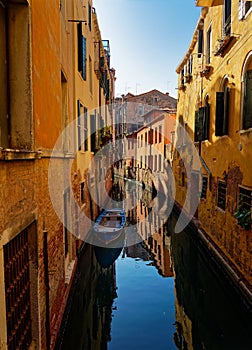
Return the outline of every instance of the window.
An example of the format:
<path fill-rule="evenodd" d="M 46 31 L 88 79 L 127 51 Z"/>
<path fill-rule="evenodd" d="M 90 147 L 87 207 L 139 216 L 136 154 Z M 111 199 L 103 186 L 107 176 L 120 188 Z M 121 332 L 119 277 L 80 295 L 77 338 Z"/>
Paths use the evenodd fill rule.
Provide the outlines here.
<path fill-rule="evenodd" d="M 239 189 L 239 205 L 243 208 L 249 210 L 251 210 L 252 204 L 252 189 L 245 188 L 240 186 Z"/>
<path fill-rule="evenodd" d="M 203 41 L 204 35 L 203 29 L 199 29 L 198 32 L 198 55 L 199 53 L 198 57 L 201 57 L 202 52 L 203 54 L 204 39 Z"/>
<path fill-rule="evenodd" d="M 243 126 L 242 124 L 243 129 L 247 129 L 252 127 L 252 69 L 250 69 L 245 72 L 243 84 Z M 252 60 L 251 58 L 250 66 L 252 66 Z"/>
<path fill-rule="evenodd" d="M 155 143 L 157 143 L 157 126 L 155 129 Z"/>
<path fill-rule="evenodd" d="M 212 26 L 210 26 L 207 32 L 206 39 L 207 43 L 206 41 L 206 64 L 210 64 L 211 60 L 212 41 Z"/>
<path fill-rule="evenodd" d="M 87 108 L 83 106 L 79 100 L 78 101 L 78 116 L 77 120 L 78 140 L 78 149 L 83 151 L 87 151 L 88 149 L 88 134 L 87 115 Z"/>
<path fill-rule="evenodd" d="M 93 93 L 93 73 L 92 75 L 93 71 L 92 60 L 90 56 L 89 57 L 89 88 L 91 96 Z"/>
<path fill-rule="evenodd" d="M 228 135 L 228 130 L 229 110 L 229 101 L 230 91 L 229 87 L 225 86 L 224 88 L 224 92 L 216 92 L 216 112 L 215 131 L 215 135 L 218 136 Z"/>
<path fill-rule="evenodd" d="M 147 146 L 147 132 L 145 132 L 145 146 Z"/>
<path fill-rule="evenodd" d="M 67 134 L 68 116 L 68 90 L 67 81 L 65 77 L 63 72 L 61 72 L 61 102 L 62 110 L 61 108 L 62 116 L 62 127 L 63 131 L 62 136 L 63 149 L 65 152 L 69 150 L 69 135 Z"/>
<path fill-rule="evenodd" d="M 159 143 L 163 142 L 162 141 L 162 127 L 160 124 L 159 129 Z"/>
<path fill-rule="evenodd" d="M 96 135 L 98 134 L 96 126 L 97 117 L 96 113 L 96 109 L 95 112 L 94 110 L 95 114 L 90 115 L 90 125 L 91 131 L 90 129 L 91 139 L 91 152 L 95 152 L 96 150 L 96 142 L 98 142 L 98 140 L 96 140 Z"/>
<path fill-rule="evenodd" d="M 80 199 L 81 203 L 84 203 L 85 201 L 85 182 L 81 182 L 80 185 Z"/>
<path fill-rule="evenodd" d="M 0 1 L 0 81 L 0 147 L 7 148 L 32 150 L 33 146 L 32 113 L 31 73 L 31 60 L 30 45 L 31 41 L 30 28 L 30 14 L 28 2 L 24 0 L 20 6 L 21 1 L 17 2 Z M 13 38 L 15 38 L 15 45 L 13 45 Z"/>
<path fill-rule="evenodd" d="M 148 142 L 149 144 L 153 144 L 153 129 L 150 129 L 148 133 Z"/>
<path fill-rule="evenodd" d="M 29 235 L 29 229 L 27 228 L 3 247 L 4 253 L 4 271 L 5 287 L 6 309 L 7 333 L 7 343 L 8 349 L 28 349 L 32 339 L 31 328 L 31 310 L 30 287 L 29 254 L 29 241 L 28 243 Z"/>
<path fill-rule="evenodd" d="M 194 55 L 190 54 L 188 62 L 188 66 L 187 71 L 188 71 L 188 75 L 191 75 L 192 73 L 193 58 L 193 56 Z"/>
<path fill-rule="evenodd" d="M 237 220 L 238 225 L 247 230 L 251 230 L 251 226 L 252 220 L 251 216 L 252 198 L 252 189 L 246 188 L 239 186 L 239 199 L 237 207 L 237 211 L 234 214 L 234 216 Z"/>
<path fill-rule="evenodd" d="M 90 32 L 92 28 L 92 8 L 90 4 L 88 2 L 88 25 Z"/>
<path fill-rule="evenodd" d="M 206 199 L 207 191 L 208 182 L 208 178 L 207 176 L 203 176 L 202 179 L 202 185 L 201 198 L 202 198 Z"/>
<path fill-rule="evenodd" d="M 243 0 L 239 0 L 239 20 L 241 20 L 249 13 L 247 12 L 251 12 L 252 5 L 252 1 Z"/>
<path fill-rule="evenodd" d="M 200 107 L 198 111 L 195 112 L 195 123 L 194 140 L 195 142 L 200 141 L 207 140 L 209 136 L 209 124 L 210 110 L 210 106 L 207 101 L 206 104 L 204 107 Z"/>
<path fill-rule="evenodd" d="M 232 1 L 230 0 L 224 0 L 223 13 L 223 35 L 226 36 L 230 35 L 231 33 L 231 13 Z"/>
<path fill-rule="evenodd" d="M 143 147 L 143 135 L 141 135 L 141 147 Z"/>
<path fill-rule="evenodd" d="M 217 206 L 221 209 L 225 211 L 226 207 L 226 182 L 220 180 L 218 181 L 217 198 Z"/>
<path fill-rule="evenodd" d="M 78 70 L 80 73 L 83 79 L 86 80 L 86 39 L 82 34 L 82 24 L 81 22 L 77 24 L 78 42 Z"/>

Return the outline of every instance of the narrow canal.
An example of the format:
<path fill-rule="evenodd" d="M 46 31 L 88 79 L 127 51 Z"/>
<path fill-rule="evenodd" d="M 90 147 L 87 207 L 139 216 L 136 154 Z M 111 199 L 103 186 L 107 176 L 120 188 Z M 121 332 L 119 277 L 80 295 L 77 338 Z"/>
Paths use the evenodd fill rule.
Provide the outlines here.
<path fill-rule="evenodd" d="M 133 245 L 107 250 L 107 254 L 87 243 L 81 253 L 76 277 L 56 348 L 63 350 L 129 350 L 154 349 L 163 350 L 167 349 L 224 350 L 250 350 L 252 342 L 252 317 L 244 301 L 214 259 L 208 255 L 207 251 L 195 234 L 188 229 L 178 234 L 173 233 L 177 218 L 174 213 L 147 240 Z M 115 187 L 114 198 L 127 195 L 127 185 L 119 181 Z M 127 222 L 138 222 L 138 214 L 145 211 L 141 209 L 127 212 Z M 140 206 L 147 205 L 145 200 Z"/>

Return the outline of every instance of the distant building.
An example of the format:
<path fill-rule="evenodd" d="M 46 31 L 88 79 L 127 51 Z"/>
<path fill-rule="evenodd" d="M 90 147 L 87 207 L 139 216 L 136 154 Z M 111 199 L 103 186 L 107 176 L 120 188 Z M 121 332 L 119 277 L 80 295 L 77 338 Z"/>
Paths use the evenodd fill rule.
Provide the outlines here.
<path fill-rule="evenodd" d="M 130 93 L 124 96 L 114 99 L 117 106 L 117 112 L 115 117 L 116 127 L 123 123 L 124 127 L 123 130 L 116 130 L 116 136 L 120 136 L 124 133 L 130 133 L 140 128 L 143 124 L 143 116 L 148 112 L 153 109 L 163 109 L 176 110 L 177 100 L 169 95 L 169 93 L 163 93 L 155 89 L 151 90 L 151 91 L 137 95 L 134 95 Z"/>
<path fill-rule="evenodd" d="M 252 2 L 243 0 L 226 0 L 222 1 L 212 0 L 197 0 L 196 4 L 203 7 L 188 50 L 177 68 L 178 78 L 178 98 L 176 146 L 173 162 L 173 170 L 176 181 L 176 201 L 182 207 L 188 192 L 199 197 L 199 205 L 195 215 L 198 221 L 199 229 L 224 259 L 229 268 L 233 269 L 237 281 L 242 281 L 243 290 L 252 289 L 251 230 L 252 184 L 251 160 L 252 156 L 252 79 L 252 39 L 251 35 L 252 19 Z M 191 138 L 198 151 L 202 168 L 202 175 L 194 169 L 192 154 L 183 142 L 182 128 Z M 191 174 L 186 173 L 185 163 L 191 164 Z"/>

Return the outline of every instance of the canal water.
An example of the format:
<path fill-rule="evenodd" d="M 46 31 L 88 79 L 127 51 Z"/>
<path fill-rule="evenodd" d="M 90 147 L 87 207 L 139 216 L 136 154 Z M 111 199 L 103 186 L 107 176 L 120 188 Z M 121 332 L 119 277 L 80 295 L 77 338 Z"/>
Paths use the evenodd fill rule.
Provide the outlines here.
<path fill-rule="evenodd" d="M 173 212 L 167 221 L 145 240 L 134 245 L 106 250 L 87 244 L 83 247 L 79 259 L 78 269 L 58 339 L 56 349 L 75 350 L 139 350 L 152 349 L 163 350 L 168 349 L 223 350 L 248 350 L 252 348 L 252 317 L 246 304 L 218 264 L 199 240 L 194 232 L 189 229 L 175 235 L 174 230 L 177 219 Z M 138 222 L 140 213 L 144 212 L 144 208 L 126 211 L 128 223 Z M 120 199 L 128 193 L 124 183 L 119 182 L 115 188 L 117 194 L 120 186 Z M 137 205 L 147 206 L 147 200 Z M 145 199 L 150 196 L 146 192 Z"/>

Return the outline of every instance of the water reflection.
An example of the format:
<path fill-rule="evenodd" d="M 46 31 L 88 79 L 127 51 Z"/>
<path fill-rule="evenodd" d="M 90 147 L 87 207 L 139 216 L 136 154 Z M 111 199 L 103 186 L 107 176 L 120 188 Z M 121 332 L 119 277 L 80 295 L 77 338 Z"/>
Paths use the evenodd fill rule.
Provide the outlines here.
<path fill-rule="evenodd" d="M 206 349 L 219 350 L 247 350 L 251 349 L 252 340 L 251 331 L 252 320 L 251 315 L 248 310 L 243 301 L 213 258 L 209 256 L 206 247 L 198 241 L 196 235 L 191 231 L 186 230 L 181 233 L 172 235 L 172 247 L 173 255 L 175 280 L 176 332 L 174 339 L 179 349 L 197 349 L 201 350 Z M 174 229 L 176 220 L 173 215 L 173 227 Z"/>
<path fill-rule="evenodd" d="M 153 199 L 150 193 L 143 190 L 140 197 L 136 194 L 133 186 L 119 180 L 114 189 L 113 198 L 119 202 L 128 197 L 126 210 L 128 226 L 138 225 L 140 238 L 145 240 L 134 245 L 125 245 L 120 249 L 108 249 L 87 245 L 80 259 L 78 274 L 58 343 L 57 349 L 117 350 L 154 349 L 237 350 L 249 350 L 252 344 L 251 329 L 251 315 L 225 275 L 194 234 L 186 230 L 178 234 L 173 233 L 177 218 L 172 214 L 168 221 L 163 220 L 161 208 L 160 216 L 153 212 L 151 205 Z M 147 225 L 141 225 L 142 219 L 152 216 Z"/>
<path fill-rule="evenodd" d="M 67 350 L 71 349 L 78 350 L 88 349 L 97 350 L 103 350 L 107 349 L 107 344 L 110 340 L 113 301 L 117 297 L 115 281 L 115 266 L 113 264 L 106 268 L 102 268 L 97 262 L 92 245 L 86 244 L 79 261 L 79 263 L 77 275 L 65 315 L 61 331 L 56 345 L 56 349 L 60 349 Z"/>

